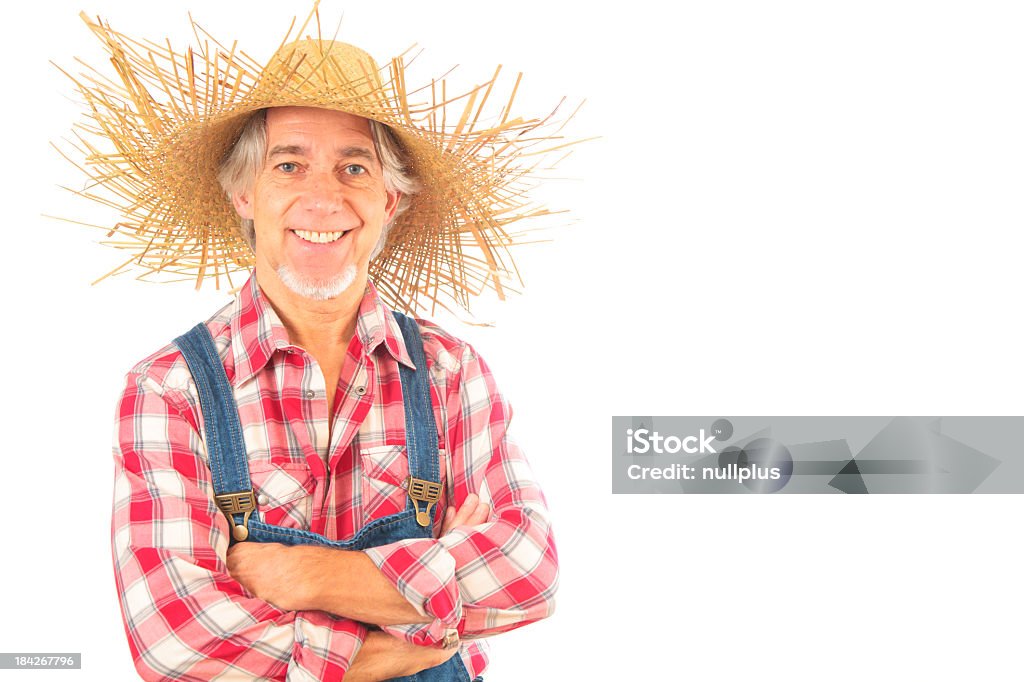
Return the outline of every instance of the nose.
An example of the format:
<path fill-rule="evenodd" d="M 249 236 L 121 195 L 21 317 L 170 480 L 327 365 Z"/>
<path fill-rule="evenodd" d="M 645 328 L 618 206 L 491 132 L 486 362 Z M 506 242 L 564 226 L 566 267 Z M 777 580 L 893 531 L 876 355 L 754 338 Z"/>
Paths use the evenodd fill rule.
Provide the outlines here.
<path fill-rule="evenodd" d="M 345 188 L 331 173 L 321 172 L 315 172 L 310 175 L 306 189 L 302 197 L 301 208 L 316 216 L 330 216 L 344 211 L 346 205 Z"/>

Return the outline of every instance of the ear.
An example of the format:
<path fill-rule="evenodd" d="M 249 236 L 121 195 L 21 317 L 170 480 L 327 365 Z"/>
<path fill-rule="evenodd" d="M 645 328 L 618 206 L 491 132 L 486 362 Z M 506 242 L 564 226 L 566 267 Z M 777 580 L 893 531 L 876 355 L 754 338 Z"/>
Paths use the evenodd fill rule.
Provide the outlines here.
<path fill-rule="evenodd" d="M 247 220 L 254 220 L 254 211 L 252 201 L 252 191 L 248 190 L 243 192 L 239 192 L 232 195 L 232 202 L 234 207 L 240 218 Z"/>
<path fill-rule="evenodd" d="M 393 220 L 403 194 L 397 190 L 387 192 L 388 199 L 385 208 L 385 217 L 384 224 L 387 225 Z"/>

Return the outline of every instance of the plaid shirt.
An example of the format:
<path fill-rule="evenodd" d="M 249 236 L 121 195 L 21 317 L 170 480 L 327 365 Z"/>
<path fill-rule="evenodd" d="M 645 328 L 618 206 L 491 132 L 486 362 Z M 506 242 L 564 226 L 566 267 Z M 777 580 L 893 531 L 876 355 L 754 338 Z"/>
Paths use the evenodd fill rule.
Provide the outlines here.
<path fill-rule="evenodd" d="M 112 531 L 114 567 L 129 644 L 138 669 L 145 679 L 340 679 L 357 653 L 366 634 L 365 625 L 320 611 L 284 612 L 246 592 L 227 572 L 225 558 L 229 542 L 227 522 L 215 504 L 196 389 L 181 353 L 170 344 L 131 369 L 118 407 L 114 444 L 115 478 Z M 405 509 L 407 492 L 400 485 L 408 474 L 399 363 L 412 367 L 400 329 L 369 283 L 336 391 L 334 425 L 329 427 L 324 377 L 310 355 L 290 343 L 286 330 L 252 277 L 233 302 L 207 321 L 235 394 L 260 514 L 270 524 L 311 530 L 332 539 L 348 539 L 370 521 Z M 557 561 L 544 498 L 522 453 L 506 434 L 512 411 L 498 392 L 487 366 L 472 348 L 429 323 L 420 320 L 439 435 L 441 474 L 446 493 L 438 504 L 433 539 L 405 540 L 366 551 L 382 572 L 422 615 L 433 618 L 433 623 L 384 628 L 417 644 L 437 644 L 448 628 L 457 628 L 464 639 L 460 653 L 472 679 L 488 664 L 483 636 L 509 630 L 551 614 L 557 577 Z M 460 504 L 471 491 L 493 506 L 490 521 L 438 537 L 445 508 Z"/>

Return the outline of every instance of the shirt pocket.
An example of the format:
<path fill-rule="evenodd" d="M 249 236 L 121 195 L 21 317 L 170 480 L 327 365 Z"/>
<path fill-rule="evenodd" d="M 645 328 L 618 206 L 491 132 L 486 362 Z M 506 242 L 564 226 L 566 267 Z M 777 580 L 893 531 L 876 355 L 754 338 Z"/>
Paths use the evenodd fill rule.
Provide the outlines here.
<path fill-rule="evenodd" d="M 260 463 L 250 463 L 250 475 L 257 500 L 257 506 L 262 520 L 271 525 L 308 530 L 310 526 L 316 482 L 308 465 L 300 463 L 282 464 Z"/>
<path fill-rule="evenodd" d="M 404 486 L 409 473 L 406 445 L 386 445 L 359 450 L 362 470 L 361 485 L 364 523 L 403 511 L 406 507 L 407 494 Z"/>

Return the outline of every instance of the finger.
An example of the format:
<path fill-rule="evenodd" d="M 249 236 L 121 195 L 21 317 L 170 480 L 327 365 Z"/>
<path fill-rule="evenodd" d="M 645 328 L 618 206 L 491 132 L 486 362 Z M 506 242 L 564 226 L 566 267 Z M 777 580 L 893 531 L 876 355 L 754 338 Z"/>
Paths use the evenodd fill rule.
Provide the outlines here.
<path fill-rule="evenodd" d="M 442 524 L 441 535 L 447 534 L 454 526 L 452 522 L 454 518 L 455 512 L 454 507 L 448 507 L 445 512 Z"/>
<path fill-rule="evenodd" d="M 480 498 L 475 494 L 472 493 L 467 496 L 462 505 L 457 511 L 453 520 L 452 527 L 455 527 L 466 524 L 477 507 Z"/>
<path fill-rule="evenodd" d="M 468 520 L 466 525 L 478 525 L 484 523 L 488 520 L 490 513 L 490 506 L 485 503 L 480 503 L 476 509 Z"/>

